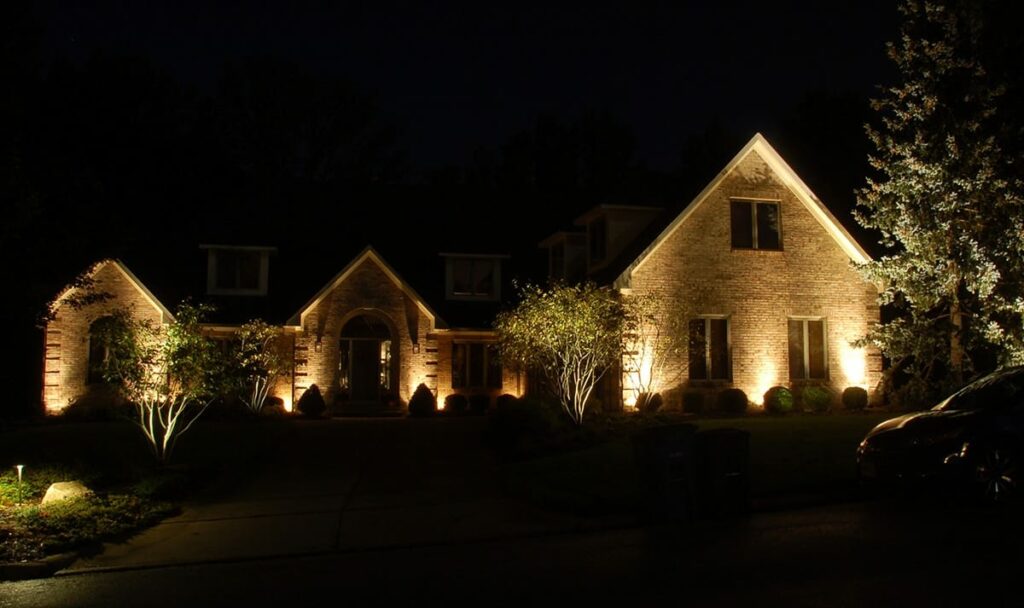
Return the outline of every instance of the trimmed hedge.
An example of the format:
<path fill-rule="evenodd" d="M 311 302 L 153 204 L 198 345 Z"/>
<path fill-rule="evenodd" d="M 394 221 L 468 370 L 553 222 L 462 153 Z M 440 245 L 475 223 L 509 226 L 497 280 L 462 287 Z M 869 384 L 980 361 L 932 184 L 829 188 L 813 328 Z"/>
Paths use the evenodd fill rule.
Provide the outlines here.
<path fill-rule="evenodd" d="M 825 388 L 816 386 L 807 386 L 802 389 L 801 398 L 802 405 L 805 410 L 821 413 L 829 411 L 831 408 L 833 397 L 832 393 Z"/>
<path fill-rule="evenodd" d="M 705 394 L 702 392 L 693 391 L 683 392 L 682 399 L 682 410 L 684 413 L 699 414 L 703 413 L 705 406 Z"/>
<path fill-rule="evenodd" d="M 431 390 L 422 382 L 417 387 L 409 402 L 409 415 L 415 417 L 426 417 L 433 416 L 437 411 L 437 403 L 436 398 Z"/>
<path fill-rule="evenodd" d="M 318 386 L 313 383 L 302 395 L 297 404 L 297 408 L 300 413 L 306 417 L 315 418 L 322 417 L 327 408 L 325 402 Z"/>
<path fill-rule="evenodd" d="M 465 395 L 457 394 L 450 394 L 445 399 L 445 412 L 452 415 L 460 415 L 465 414 L 468 408 L 468 401 Z"/>
<path fill-rule="evenodd" d="M 774 386 L 764 393 L 764 407 L 766 412 L 774 414 L 783 415 L 793 411 L 794 407 L 794 397 L 792 393 L 788 388 L 781 386 Z"/>
<path fill-rule="evenodd" d="M 720 392 L 717 397 L 716 408 L 720 413 L 733 414 L 744 414 L 748 406 L 748 400 L 746 395 L 741 389 L 735 388 L 729 388 Z"/>
<path fill-rule="evenodd" d="M 486 413 L 490 406 L 490 396 L 485 394 L 476 394 L 469 397 L 469 408 L 472 413 L 475 414 L 481 415 Z"/>
<path fill-rule="evenodd" d="M 853 386 L 845 389 L 842 394 L 841 398 L 844 408 L 854 411 L 862 411 L 867 407 L 869 400 L 867 391 L 864 388 Z"/>

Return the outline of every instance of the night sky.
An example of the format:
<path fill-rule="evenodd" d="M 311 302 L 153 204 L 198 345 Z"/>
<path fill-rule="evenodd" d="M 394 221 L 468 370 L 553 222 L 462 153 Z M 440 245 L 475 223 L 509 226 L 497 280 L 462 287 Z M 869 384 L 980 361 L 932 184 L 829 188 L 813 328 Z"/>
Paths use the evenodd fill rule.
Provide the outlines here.
<path fill-rule="evenodd" d="M 386 1 L 348 5 L 320 2 L 38 2 L 34 9 L 44 26 L 43 59 L 64 55 L 81 60 L 98 49 L 141 54 L 172 71 L 182 81 L 206 90 L 212 89 L 225 62 L 249 56 L 268 56 L 293 62 L 320 74 L 347 78 L 376 101 L 387 119 L 398 128 L 414 166 L 424 168 L 468 162 L 475 149 L 498 146 L 514 132 L 528 127 L 540 113 L 569 119 L 587 111 L 608 111 L 630 125 L 636 137 L 637 159 L 659 169 L 674 166 L 685 137 L 718 122 L 745 136 L 757 131 L 771 132 L 806 91 L 849 92 L 867 98 L 889 72 L 883 44 L 894 37 L 896 14 L 892 1 L 871 0 L 826 2 L 712 2 L 606 3 L 412 2 Z"/>

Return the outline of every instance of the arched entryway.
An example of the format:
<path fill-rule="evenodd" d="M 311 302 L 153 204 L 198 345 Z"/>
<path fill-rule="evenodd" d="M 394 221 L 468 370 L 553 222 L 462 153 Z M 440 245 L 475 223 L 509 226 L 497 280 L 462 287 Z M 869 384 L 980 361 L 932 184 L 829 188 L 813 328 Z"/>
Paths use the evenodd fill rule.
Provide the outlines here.
<path fill-rule="evenodd" d="M 361 404 L 380 403 L 386 401 L 396 385 L 398 363 L 395 337 L 388 323 L 375 314 L 361 314 L 352 318 L 343 325 L 340 336 L 339 382 L 342 396 L 352 403 Z"/>

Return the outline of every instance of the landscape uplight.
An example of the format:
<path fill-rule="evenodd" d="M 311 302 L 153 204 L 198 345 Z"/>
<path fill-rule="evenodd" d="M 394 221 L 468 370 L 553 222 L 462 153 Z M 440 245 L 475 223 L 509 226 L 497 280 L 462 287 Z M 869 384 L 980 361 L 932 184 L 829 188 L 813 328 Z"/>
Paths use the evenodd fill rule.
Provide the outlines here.
<path fill-rule="evenodd" d="M 15 465 L 18 477 L 18 502 L 21 503 L 22 501 L 22 478 L 24 466 L 23 464 Z"/>

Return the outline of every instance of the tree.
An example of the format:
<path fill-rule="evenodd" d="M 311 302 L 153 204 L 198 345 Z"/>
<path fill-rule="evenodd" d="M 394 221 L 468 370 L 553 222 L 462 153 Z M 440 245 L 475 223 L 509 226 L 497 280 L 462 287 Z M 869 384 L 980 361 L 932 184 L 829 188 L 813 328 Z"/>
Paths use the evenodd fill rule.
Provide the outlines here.
<path fill-rule="evenodd" d="M 237 367 L 239 383 L 243 389 L 239 397 L 253 413 L 259 414 L 264 404 L 271 386 L 278 377 L 287 370 L 288 359 L 278 340 L 281 330 L 257 319 L 243 324 L 238 333 L 238 346 L 234 354 Z"/>
<path fill-rule="evenodd" d="M 904 1 L 900 7 L 903 20 L 899 41 L 888 45 L 889 55 L 896 65 L 901 80 L 871 104 L 880 117 L 880 128 L 866 127 L 874 151 L 868 159 L 876 174 L 859 193 L 857 218 L 865 227 L 879 230 L 889 253 L 861 267 L 864 276 L 882 286 L 881 303 L 893 305 L 899 318 L 872 331 L 863 342 L 876 344 L 894 361 L 893 369 L 906 368 L 917 380 L 934 383 L 938 377 L 960 386 L 966 376 L 1001 363 L 1021 361 L 1024 350 L 1022 323 L 1024 304 L 1019 288 L 1024 269 L 1024 243 L 1020 231 L 1024 216 L 1019 184 L 1007 179 L 1009 165 L 995 136 L 997 109 L 1001 88 L 991 81 L 976 54 L 984 24 L 972 11 L 972 3 Z"/>
<path fill-rule="evenodd" d="M 623 301 L 624 308 L 622 365 L 627 387 L 635 393 L 635 406 L 643 411 L 648 400 L 661 391 L 674 385 L 688 367 L 679 364 L 680 360 L 684 360 L 689 337 L 687 323 L 690 317 L 678 299 L 662 297 L 651 294 L 627 295 Z"/>
<path fill-rule="evenodd" d="M 611 290 L 600 288 L 592 283 L 569 285 L 556 283 L 546 288 L 528 284 L 520 290 L 521 301 L 512 310 L 500 313 L 494 323 L 499 335 L 502 356 L 507 360 L 540 371 L 550 383 L 563 408 L 577 425 L 582 424 L 584 410 L 596 384 L 607 371 L 618 362 L 622 352 L 622 334 L 625 316 L 623 306 Z"/>
<path fill-rule="evenodd" d="M 174 323 L 165 327 L 135 318 L 129 309 L 119 308 L 113 314 L 111 323 L 105 324 L 100 337 L 108 345 L 109 355 L 105 364 L 104 378 L 117 386 L 123 395 L 136 409 L 138 424 L 158 461 L 164 465 L 170 460 L 177 439 L 190 429 L 218 393 L 218 384 L 222 375 L 222 368 L 215 344 L 202 333 L 201 322 L 210 310 L 207 306 L 182 303 L 176 311 Z"/>

